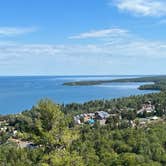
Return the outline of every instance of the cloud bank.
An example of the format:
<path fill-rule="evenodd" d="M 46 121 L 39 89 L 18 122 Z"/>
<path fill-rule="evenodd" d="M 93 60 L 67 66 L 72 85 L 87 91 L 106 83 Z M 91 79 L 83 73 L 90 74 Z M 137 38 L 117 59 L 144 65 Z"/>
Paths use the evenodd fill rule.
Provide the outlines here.
<path fill-rule="evenodd" d="M 0 67 L 1 71 L 8 69 L 8 71 L 18 73 L 22 72 L 31 73 L 54 73 L 55 71 L 59 73 L 78 73 L 76 74 L 82 73 L 91 72 L 91 74 L 96 73 L 101 74 L 106 72 L 111 73 L 111 70 L 115 72 L 121 71 L 122 66 L 127 73 L 131 73 L 132 71 L 128 69 L 135 68 L 139 63 L 138 71 L 144 71 L 143 66 L 147 68 L 146 64 L 152 61 L 153 67 L 156 61 L 165 62 L 166 60 L 166 42 L 162 41 L 150 40 L 138 37 L 127 30 L 123 29 L 117 29 L 113 28 L 108 30 L 104 29 L 86 32 L 70 37 L 69 38 L 75 41 L 76 40 L 75 44 L 34 44 L 7 43 L 0 40 Z M 84 44 L 78 43 L 83 40 L 88 40 Z M 156 71 L 155 67 L 153 71 Z"/>
<path fill-rule="evenodd" d="M 120 11 L 125 11 L 138 16 L 153 16 L 155 17 L 166 16 L 166 1 L 164 0 L 112 0 L 111 3 L 112 4 L 116 6 Z"/>
<path fill-rule="evenodd" d="M 90 57 L 106 57 L 112 59 L 129 58 L 139 58 L 143 57 L 154 58 L 166 58 L 166 42 L 152 40 L 148 40 L 141 38 L 139 38 L 126 30 L 122 29 L 110 29 L 108 30 L 102 30 L 91 32 L 86 32 L 71 38 L 79 40 L 77 39 L 83 40 L 93 38 L 100 40 L 101 38 L 101 42 L 94 44 L 89 41 L 89 43 L 84 45 L 80 44 L 64 45 L 42 44 L 7 44 L 0 42 L 0 59 L 3 60 L 10 59 L 14 58 L 27 57 L 31 57 L 38 56 L 40 59 L 40 56 L 46 56 L 48 59 L 52 56 L 56 57 L 61 58 L 61 56 L 65 56 L 69 58 L 72 57 L 76 58 L 81 57 L 85 58 Z M 94 39 L 91 40 L 94 42 Z M 114 35 L 109 35 L 112 34 Z"/>

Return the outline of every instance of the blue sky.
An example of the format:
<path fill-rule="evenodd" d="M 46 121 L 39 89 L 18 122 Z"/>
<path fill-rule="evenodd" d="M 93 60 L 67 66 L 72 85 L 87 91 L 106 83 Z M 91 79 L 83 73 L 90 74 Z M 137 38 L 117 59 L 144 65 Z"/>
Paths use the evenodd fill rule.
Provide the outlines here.
<path fill-rule="evenodd" d="M 166 0 L 46 0 L 6 0 L 0 2 L 0 75 L 82 75 L 93 74 L 97 75 L 124 74 L 166 74 L 166 40 L 165 36 L 166 32 Z"/>

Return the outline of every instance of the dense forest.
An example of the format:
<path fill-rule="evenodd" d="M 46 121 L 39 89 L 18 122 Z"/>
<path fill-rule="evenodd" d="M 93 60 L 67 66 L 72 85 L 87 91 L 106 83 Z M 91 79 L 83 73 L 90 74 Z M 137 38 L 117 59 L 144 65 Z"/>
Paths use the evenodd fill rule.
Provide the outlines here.
<path fill-rule="evenodd" d="M 23 111 L 22 114 L 1 116 L 0 118 L 1 126 L 4 121 L 7 125 L 6 131 L 0 131 L 0 165 L 5 166 L 75 166 L 166 166 L 166 123 L 165 119 L 166 113 L 166 93 L 164 92 L 159 93 L 137 96 L 133 96 L 126 98 L 107 100 L 102 100 L 92 101 L 82 104 L 78 104 L 58 105 L 49 100 L 42 100 L 30 110 Z M 73 116 L 81 113 L 94 112 L 100 110 L 106 111 L 112 114 L 121 114 L 122 118 L 120 125 L 117 125 L 118 119 L 111 117 L 107 119 L 106 125 L 101 126 L 97 122 L 93 125 L 76 125 L 73 121 Z M 127 122 L 137 118 L 144 118 L 154 115 L 162 118 L 162 120 L 142 126 L 137 125 L 134 127 L 130 126 Z M 150 100 L 155 107 L 155 112 L 150 115 L 145 114 L 141 115 L 137 115 L 136 111 L 140 109 L 143 103 Z M 18 140 L 33 142 L 33 147 L 22 148 L 12 141 L 13 139 Z M 18 132 L 13 136 L 13 130 Z"/>

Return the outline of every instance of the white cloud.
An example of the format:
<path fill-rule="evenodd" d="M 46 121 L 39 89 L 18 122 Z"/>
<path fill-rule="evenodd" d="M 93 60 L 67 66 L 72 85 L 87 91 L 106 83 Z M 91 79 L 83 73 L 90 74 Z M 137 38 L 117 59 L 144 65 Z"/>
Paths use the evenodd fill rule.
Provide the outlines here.
<path fill-rule="evenodd" d="M 77 44 L 69 45 L 59 45 L 37 44 L 26 45 L 20 44 L 11 44 L 5 45 L 7 44 L 0 44 L 0 62 L 5 61 L 9 63 L 14 59 L 22 59 L 22 57 L 26 58 L 30 58 L 33 62 L 33 57 L 38 57 L 40 61 L 40 57 L 45 57 L 49 58 L 54 57 L 58 58 L 65 57 L 69 59 L 74 57 L 76 61 L 78 59 L 77 58 L 81 57 L 87 59 L 90 57 L 95 57 L 93 58 L 101 57 L 105 58 L 106 56 L 109 60 L 113 59 L 117 59 L 125 58 L 126 60 L 130 60 L 130 58 L 136 58 L 140 59 L 145 57 L 150 59 L 151 60 L 155 58 L 160 58 L 158 59 L 165 58 L 166 60 L 166 42 L 156 41 L 150 41 L 142 39 L 134 38 L 130 39 L 132 38 L 126 39 L 126 36 L 123 40 L 119 41 L 119 39 L 114 39 L 115 41 L 114 42 L 106 41 L 103 43 L 98 44 L 76 45 Z"/>
<path fill-rule="evenodd" d="M 139 65 L 139 68 L 142 69 L 142 65 L 146 65 L 143 63 L 153 62 L 154 66 L 157 61 L 163 62 L 166 61 L 166 42 L 162 41 L 148 40 L 139 38 L 126 30 L 124 30 L 125 34 L 121 33 L 112 37 L 106 35 L 105 38 L 102 34 L 102 38 L 101 42 L 96 42 L 95 45 L 92 39 L 92 44 L 89 40 L 89 44 L 73 44 L 69 45 L 65 44 L 64 45 L 44 44 L 19 44 L 15 43 L 7 42 L 0 41 L 0 67 L 1 71 L 8 71 L 8 73 L 13 72 L 13 68 L 17 68 L 18 74 L 21 70 L 22 74 L 26 69 L 26 73 L 35 73 L 35 71 L 43 74 L 48 69 L 52 73 L 56 71 L 62 72 L 62 70 L 70 73 L 74 72 L 78 67 L 78 74 L 80 70 L 88 72 L 90 69 L 95 72 L 97 70 L 99 73 L 103 68 L 103 74 L 105 70 L 109 71 L 110 69 L 115 70 L 115 69 L 120 70 L 121 65 L 125 66 L 132 66 L 132 68 Z M 148 68 L 148 65 L 145 67 Z M 99 38 L 100 40 L 101 34 Z"/>
<path fill-rule="evenodd" d="M 126 11 L 136 15 L 145 16 L 165 16 L 166 14 L 166 1 L 164 0 L 112 0 L 113 4 L 121 11 Z"/>
<path fill-rule="evenodd" d="M 136 58 L 144 57 L 153 58 L 166 58 L 166 42 L 161 41 L 149 40 L 137 37 L 137 36 L 131 33 L 127 30 L 118 28 L 115 28 L 111 29 L 107 29 L 101 30 L 82 33 L 78 35 L 70 37 L 70 38 L 75 39 L 93 39 L 92 42 L 96 39 L 101 39 L 99 43 L 97 44 L 82 45 L 75 45 L 68 47 L 69 46 L 64 46 L 63 50 L 61 50 L 61 54 L 62 52 L 68 55 L 87 55 L 91 56 L 93 55 L 104 56 L 102 55 L 108 56 L 111 58 L 119 58 L 124 57 L 129 58 L 127 57 Z"/>
<path fill-rule="evenodd" d="M 114 28 L 110 29 L 106 29 L 95 31 L 86 32 L 69 38 L 76 39 L 93 39 L 89 41 L 89 44 L 83 44 L 85 45 L 79 44 L 66 45 L 36 44 L 19 44 L 10 42 L 6 42 L 0 41 L 0 62 L 10 63 L 14 59 L 20 60 L 24 57 L 31 59 L 36 56 L 40 58 L 44 56 L 49 58 L 51 57 L 55 57 L 59 58 L 64 57 L 70 58 L 73 57 L 77 59 L 79 57 L 85 58 L 92 57 L 106 57 L 110 60 L 115 59 L 126 58 L 126 59 L 130 57 L 133 58 L 147 57 L 150 58 L 166 58 L 166 42 L 162 41 L 148 40 L 139 38 L 131 33 L 127 30 L 118 28 Z M 94 44 L 94 39 L 102 39 L 100 41 Z"/>
<path fill-rule="evenodd" d="M 0 36 L 10 36 L 21 35 L 29 33 L 36 31 L 36 28 L 32 27 L 28 28 L 18 27 L 0 27 Z"/>
<path fill-rule="evenodd" d="M 96 38 L 103 38 L 113 36 L 125 34 L 127 33 L 127 31 L 123 29 L 117 28 L 112 28 L 108 29 L 98 30 L 89 31 L 91 32 L 82 33 L 78 35 L 75 35 L 68 38 L 70 39 L 81 39 Z"/>

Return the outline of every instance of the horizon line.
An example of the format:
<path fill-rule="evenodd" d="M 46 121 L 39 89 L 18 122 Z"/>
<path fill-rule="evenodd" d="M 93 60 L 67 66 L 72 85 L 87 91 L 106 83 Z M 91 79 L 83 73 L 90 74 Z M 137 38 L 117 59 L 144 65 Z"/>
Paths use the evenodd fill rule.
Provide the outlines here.
<path fill-rule="evenodd" d="M 86 74 L 74 75 L 76 74 L 72 75 L 64 75 L 66 74 L 58 75 L 60 74 L 55 75 L 51 75 L 37 74 L 39 75 L 35 74 L 31 74 L 33 75 L 0 75 L 0 77 L 75 77 L 79 76 L 84 77 L 90 76 L 95 77 L 99 76 L 103 77 L 108 76 L 165 76 L 166 74 Z"/>

